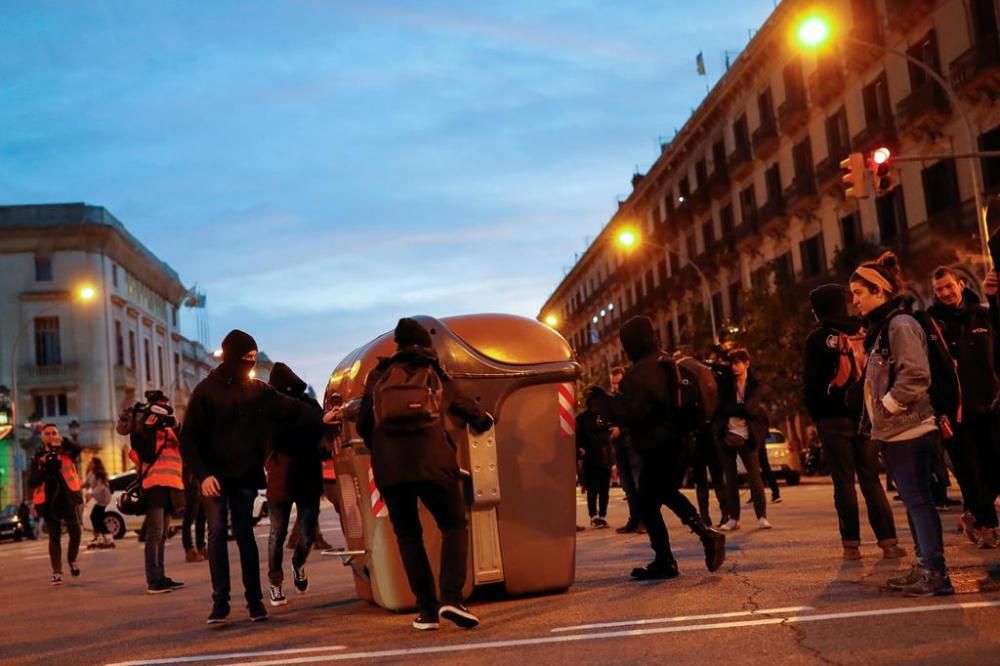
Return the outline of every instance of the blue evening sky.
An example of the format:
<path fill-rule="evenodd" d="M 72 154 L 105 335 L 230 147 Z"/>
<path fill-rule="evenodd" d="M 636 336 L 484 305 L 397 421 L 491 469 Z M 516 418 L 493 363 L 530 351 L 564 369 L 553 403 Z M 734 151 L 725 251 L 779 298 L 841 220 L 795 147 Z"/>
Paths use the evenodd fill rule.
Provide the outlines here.
<path fill-rule="evenodd" d="M 85 202 L 106 207 L 190 284 L 197 282 L 207 293 L 212 347 L 232 326 L 249 330 L 272 359 L 286 361 L 321 392 L 328 373 L 347 352 L 393 326 L 400 315 L 501 311 L 533 316 L 582 250 L 628 193 L 634 169 L 644 171 L 705 95 L 705 79 L 695 73 L 695 55 L 702 50 L 712 83 L 722 74 L 725 51 L 738 52 L 773 8 L 773 0 L 660 1 L 524 0 L 494 2 L 203 1 L 197 2 L 65 2 L 7 0 L 0 4 L 0 204 Z"/>

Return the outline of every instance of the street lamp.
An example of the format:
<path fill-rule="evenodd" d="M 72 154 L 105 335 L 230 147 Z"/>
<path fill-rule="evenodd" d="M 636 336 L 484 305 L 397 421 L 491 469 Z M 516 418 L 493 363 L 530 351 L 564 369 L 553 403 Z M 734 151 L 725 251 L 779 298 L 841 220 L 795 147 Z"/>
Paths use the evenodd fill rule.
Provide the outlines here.
<path fill-rule="evenodd" d="M 559 321 L 557 316 L 553 314 L 548 314 L 544 320 L 545 324 L 551 328 L 555 328 L 558 325 Z"/>
<path fill-rule="evenodd" d="M 624 249 L 631 250 L 642 244 L 648 245 L 670 253 L 681 260 L 681 256 L 667 244 L 659 244 L 641 239 L 636 231 L 629 229 L 622 229 L 615 238 L 617 244 Z M 688 264 L 695 270 L 700 279 L 705 296 L 707 300 L 713 341 L 715 345 L 719 345 L 719 340 L 710 286 L 706 277 L 697 264 L 689 260 Z"/>
<path fill-rule="evenodd" d="M 958 112 L 962 122 L 971 153 L 976 151 L 977 146 L 969 117 L 966 109 L 949 83 L 934 69 L 922 61 L 905 52 L 848 35 L 840 34 L 836 38 L 845 43 L 902 57 L 910 64 L 920 69 L 940 86 L 948 96 L 952 105 Z M 811 15 L 801 21 L 795 31 L 795 38 L 798 43 L 806 48 L 815 50 L 828 41 L 833 33 L 831 22 L 823 15 Z M 981 251 L 987 266 L 991 265 L 989 246 L 989 234 L 982 197 L 979 174 L 975 160 L 969 160 L 970 171 L 974 193 L 977 221 L 981 243 Z"/>

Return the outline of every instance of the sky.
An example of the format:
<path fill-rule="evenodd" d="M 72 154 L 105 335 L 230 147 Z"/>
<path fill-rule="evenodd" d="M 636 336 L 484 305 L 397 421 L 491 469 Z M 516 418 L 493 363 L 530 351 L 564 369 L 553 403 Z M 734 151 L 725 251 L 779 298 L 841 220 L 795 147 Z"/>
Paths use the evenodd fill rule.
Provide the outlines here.
<path fill-rule="evenodd" d="M 101 2 L 4 0 L 0 5 L 0 205 L 71 202 L 105 206 L 152 251 L 207 294 L 212 349 L 232 327 L 249 331 L 272 359 L 286 362 L 321 392 L 329 373 L 347 353 L 394 326 L 399 316 L 507 312 L 532 317 L 629 192 L 632 173 L 645 171 L 705 96 L 705 86 L 722 76 L 726 51 L 735 56 L 774 8 L 774 0 L 667 1 L 527 0 L 480 2 L 223 1 Z M 708 77 L 697 76 L 694 59 L 703 51 Z"/>

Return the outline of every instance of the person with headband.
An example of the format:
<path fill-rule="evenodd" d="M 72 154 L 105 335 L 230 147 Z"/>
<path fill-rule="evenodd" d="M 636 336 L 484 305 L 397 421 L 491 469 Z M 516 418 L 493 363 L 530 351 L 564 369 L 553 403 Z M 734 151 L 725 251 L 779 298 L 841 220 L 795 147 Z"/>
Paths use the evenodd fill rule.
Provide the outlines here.
<path fill-rule="evenodd" d="M 889 587 L 913 598 L 955 594 L 945 563 L 942 526 L 931 492 L 931 475 L 940 441 L 940 434 L 930 396 L 931 376 L 926 335 L 921 325 L 912 315 L 902 296 L 902 275 L 896 256 L 888 251 L 876 261 L 863 264 L 850 277 L 850 290 L 867 330 L 864 347 L 867 357 L 863 388 L 864 402 L 861 429 L 879 444 L 905 505 L 916 549 L 917 561 L 908 572 L 888 578 Z"/>

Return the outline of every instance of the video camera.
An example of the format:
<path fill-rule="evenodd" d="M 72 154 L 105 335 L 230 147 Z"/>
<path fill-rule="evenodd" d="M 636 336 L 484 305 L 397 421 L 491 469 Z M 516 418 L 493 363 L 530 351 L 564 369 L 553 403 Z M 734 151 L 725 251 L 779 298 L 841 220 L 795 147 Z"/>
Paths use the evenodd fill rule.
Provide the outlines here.
<path fill-rule="evenodd" d="M 127 408 L 119 415 L 119 422 L 116 429 L 119 434 L 126 435 L 140 435 L 168 428 L 175 428 L 177 424 L 173 409 L 169 402 L 169 398 L 160 390 L 152 390 L 144 392 L 145 402 L 135 403 L 131 408 Z"/>

